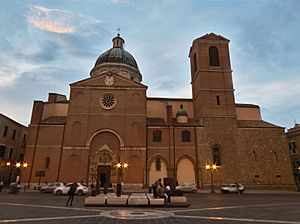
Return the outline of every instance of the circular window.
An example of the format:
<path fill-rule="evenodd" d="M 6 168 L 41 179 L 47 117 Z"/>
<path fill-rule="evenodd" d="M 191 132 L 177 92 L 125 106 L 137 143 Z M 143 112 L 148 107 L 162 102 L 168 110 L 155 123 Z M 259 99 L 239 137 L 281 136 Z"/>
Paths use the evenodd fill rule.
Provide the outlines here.
<path fill-rule="evenodd" d="M 117 102 L 117 100 L 113 95 L 109 94 L 102 96 L 100 100 L 100 104 L 102 107 L 102 108 L 106 109 L 110 109 L 114 108 Z"/>

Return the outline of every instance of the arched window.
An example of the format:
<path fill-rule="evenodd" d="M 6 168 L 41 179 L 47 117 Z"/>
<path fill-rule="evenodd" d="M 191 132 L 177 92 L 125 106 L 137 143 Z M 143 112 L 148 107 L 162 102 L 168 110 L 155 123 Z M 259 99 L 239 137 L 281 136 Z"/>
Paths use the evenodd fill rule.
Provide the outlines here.
<path fill-rule="evenodd" d="M 162 140 L 162 131 L 160 130 L 154 130 L 153 133 L 153 142 L 161 142 Z"/>
<path fill-rule="evenodd" d="M 221 166 L 222 162 L 221 161 L 221 152 L 219 148 L 220 147 L 214 146 L 213 149 L 212 153 L 213 155 L 213 164 L 216 164 L 217 166 Z"/>
<path fill-rule="evenodd" d="M 161 160 L 158 156 L 155 161 L 155 171 L 161 171 Z"/>
<path fill-rule="evenodd" d="M 195 52 L 193 59 L 194 61 L 193 65 L 194 63 L 194 72 L 198 71 L 197 70 L 197 57 Z"/>
<path fill-rule="evenodd" d="M 181 132 L 182 140 L 182 142 L 190 142 L 191 140 L 191 132 L 187 130 L 185 130 Z"/>
<path fill-rule="evenodd" d="M 213 46 L 209 48 L 209 56 L 210 66 L 218 66 L 220 65 L 219 60 L 219 55 L 218 48 L 214 46 Z"/>
<path fill-rule="evenodd" d="M 45 159 L 44 168 L 47 169 L 49 168 L 50 164 L 50 157 L 46 157 Z"/>

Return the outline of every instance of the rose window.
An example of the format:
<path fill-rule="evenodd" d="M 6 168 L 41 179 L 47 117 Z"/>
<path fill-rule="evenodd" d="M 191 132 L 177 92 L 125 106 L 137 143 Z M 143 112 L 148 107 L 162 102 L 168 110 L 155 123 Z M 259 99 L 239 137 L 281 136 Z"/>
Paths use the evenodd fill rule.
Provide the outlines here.
<path fill-rule="evenodd" d="M 111 109 L 116 105 L 116 101 L 117 101 L 115 97 L 114 99 L 114 96 L 109 94 L 108 95 L 104 95 L 100 100 L 100 105 L 101 103 L 102 108 L 107 109 Z"/>

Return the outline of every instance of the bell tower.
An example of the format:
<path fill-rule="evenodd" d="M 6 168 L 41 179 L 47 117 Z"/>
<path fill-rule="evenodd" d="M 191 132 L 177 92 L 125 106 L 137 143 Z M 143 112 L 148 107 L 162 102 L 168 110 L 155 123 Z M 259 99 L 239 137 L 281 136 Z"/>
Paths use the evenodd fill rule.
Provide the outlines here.
<path fill-rule="evenodd" d="M 191 48 L 190 49 L 189 55 L 191 67 L 191 79 L 194 109 L 194 116 L 197 121 L 202 120 L 206 118 L 221 117 L 235 118 L 236 116 L 234 93 L 232 78 L 232 72 L 230 63 L 229 48 L 228 46 L 229 40 L 219 35 L 211 33 L 198 38 L 194 40 Z"/>

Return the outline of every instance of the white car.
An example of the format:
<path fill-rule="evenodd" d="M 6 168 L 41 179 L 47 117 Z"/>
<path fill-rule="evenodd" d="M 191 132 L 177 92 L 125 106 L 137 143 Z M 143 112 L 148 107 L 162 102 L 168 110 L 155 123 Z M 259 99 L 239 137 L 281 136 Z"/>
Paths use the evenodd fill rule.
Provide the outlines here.
<path fill-rule="evenodd" d="M 41 186 L 40 192 L 43 193 L 53 193 L 53 192 L 57 187 L 61 187 L 65 185 L 64 184 L 60 182 L 51 182 L 53 183 L 48 183 L 48 184 L 42 187 Z"/>
<path fill-rule="evenodd" d="M 245 187 L 242 184 L 238 183 L 233 183 L 235 184 L 230 184 L 230 185 L 225 187 L 221 187 L 220 189 L 222 193 L 243 193 L 245 191 Z"/>
<path fill-rule="evenodd" d="M 68 184 L 58 187 L 55 190 L 54 188 L 53 194 L 56 195 L 63 195 L 68 194 L 68 192 L 72 183 L 68 183 Z M 89 188 L 85 186 L 80 183 L 77 183 L 77 188 L 75 194 L 80 195 L 89 194 Z"/>
<path fill-rule="evenodd" d="M 176 190 L 181 190 L 183 192 L 195 192 L 197 191 L 197 187 L 195 182 L 183 182 L 178 186 L 176 186 Z"/>

